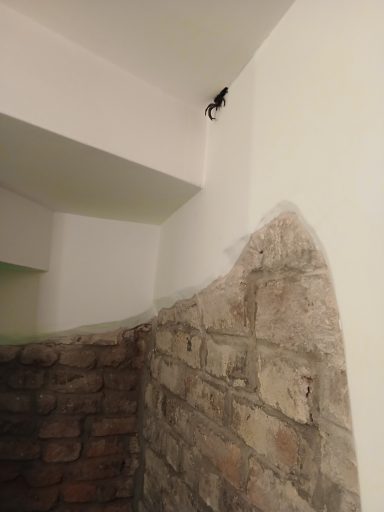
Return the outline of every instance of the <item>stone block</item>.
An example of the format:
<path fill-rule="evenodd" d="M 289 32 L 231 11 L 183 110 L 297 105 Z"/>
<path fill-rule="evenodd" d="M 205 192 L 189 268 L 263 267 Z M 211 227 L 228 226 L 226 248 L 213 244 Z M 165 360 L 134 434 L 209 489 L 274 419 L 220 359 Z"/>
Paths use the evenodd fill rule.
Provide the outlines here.
<path fill-rule="evenodd" d="M 44 370 L 39 370 L 33 369 L 20 367 L 15 370 L 8 378 L 8 384 L 11 388 L 16 389 L 38 389 L 42 387 L 44 379 Z"/>
<path fill-rule="evenodd" d="M 165 416 L 166 420 L 176 434 L 179 434 L 184 440 L 186 442 L 193 445 L 195 437 L 194 418 L 193 413 L 184 406 L 183 402 L 169 397 L 167 397 L 164 403 Z"/>
<path fill-rule="evenodd" d="M 310 352 L 317 354 L 332 354 L 339 357 L 343 354 L 343 348 L 340 336 L 339 319 L 335 299 L 329 278 L 323 274 L 314 276 L 303 276 L 298 279 L 283 279 L 259 284 L 256 295 L 256 338 L 265 340 L 287 349 Z"/>
<path fill-rule="evenodd" d="M 156 349 L 167 354 L 172 355 L 173 349 L 174 334 L 172 331 L 166 330 L 158 330 L 156 333 Z"/>
<path fill-rule="evenodd" d="M 88 369 L 95 367 L 96 357 L 94 351 L 85 349 L 83 348 L 77 347 L 75 348 L 62 348 L 60 356 L 60 364 L 72 367 Z"/>
<path fill-rule="evenodd" d="M 216 336 L 214 339 L 210 338 L 207 339 L 207 348 L 206 371 L 215 377 L 222 378 L 228 381 L 236 379 L 245 379 L 245 368 L 247 353 L 247 345 L 240 337 L 240 339 L 233 336 L 225 336 L 220 337 Z"/>
<path fill-rule="evenodd" d="M 352 426 L 348 388 L 347 376 L 345 370 L 334 366 L 326 362 L 322 367 L 322 377 L 320 381 L 320 413 L 321 417 L 326 418 L 335 423 L 347 429 L 352 430 Z"/>
<path fill-rule="evenodd" d="M 199 486 L 198 492 L 201 498 L 204 502 L 207 505 L 215 512 L 220 512 L 221 481 L 220 477 L 216 474 L 208 471 L 202 470 L 200 475 Z"/>
<path fill-rule="evenodd" d="M 124 434 L 131 434 L 137 432 L 137 420 L 135 416 L 123 418 L 99 418 L 93 419 L 91 430 L 91 434 L 94 436 L 112 436 Z"/>
<path fill-rule="evenodd" d="M 331 428 L 329 425 L 329 432 L 322 431 L 322 440 L 321 447 L 322 451 L 321 466 L 322 473 L 333 482 L 339 485 L 343 488 L 353 493 L 359 494 L 358 474 L 353 439 L 351 433 L 337 428 Z"/>
<path fill-rule="evenodd" d="M 186 399 L 189 404 L 220 424 L 223 421 L 225 404 L 225 390 L 204 380 L 198 375 L 192 374 L 186 377 Z"/>
<path fill-rule="evenodd" d="M 196 429 L 195 437 L 196 446 L 200 453 L 210 461 L 222 476 L 238 489 L 243 485 L 245 477 L 246 462 L 240 447 L 231 441 L 226 437 L 212 431 L 199 424 Z"/>
<path fill-rule="evenodd" d="M 78 415 L 93 414 L 99 411 L 101 402 L 101 395 L 78 395 L 71 394 L 67 395 L 62 395 L 58 397 L 57 411 L 61 414 L 69 414 Z"/>
<path fill-rule="evenodd" d="M 184 368 L 180 365 L 168 359 L 162 358 L 159 365 L 158 370 L 158 381 L 173 393 L 181 397 L 185 398 L 185 372 Z"/>
<path fill-rule="evenodd" d="M 258 361 L 259 391 L 261 399 L 267 404 L 277 409 L 287 416 L 300 423 L 313 423 L 313 408 L 314 382 L 316 376 L 311 370 L 308 364 L 303 364 L 296 360 L 289 360 L 282 357 L 260 356 Z"/>
<path fill-rule="evenodd" d="M 299 439 L 295 431 L 289 426 L 275 417 L 268 415 L 259 408 L 246 403 L 241 403 L 235 400 L 233 402 L 233 416 L 231 425 L 234 432 L 242 438 L 246 444 L 252 448 L 259 454 L 266 457 L 273 464 L 282 471 L 290 472 L 297 466 L 299 458 Z"/>
<path fill-rule="evenodd" d="M 177 302 L 176 305 L 170 308 L 165 308 L 161 309 L 158 315 L 158 326 L 163 326 L 169 324 L 180 324 L 197 329 L 201 329 L 201 315 L 198 304 L 195 298 L 184 300 Z"/>
<path fill-rule="evenodd" d="M 77 441 L 65 441 L 62 440 L 58 441 L 51 441 L 45 444 L 43 450 L 43 460 L 48 463 L 57 462 L 71 462 L 76 460 L 79 458 L 81 447 L 81 443 Z"/>
<path fill-rule="evenodd" d="M 39 437 L 44 439 L 53 438 L 67 438 L 78 437 L 81 433 L 79 420 L 72 418 L 61 416 L 63 417 L 56 417 L 53 419 L 48 419 L 43 422 L 40 428 Z"/>
<path fill-rule="evenodd" d="M 124 443 L 122 437 L 107 437 L 105 438 L 101 437 L 96 439 L 92 438 L 87 442 L 84 448 L 84 456 L 89 458 L 107 456 L 120 454 L 124 452 Z"/>
<path fill-rule="evenodd" d="M 163 412 L 162 410 L 164 398 L 163 400 L 163 394 L 158 385 L 155 385 L 153 381 L 148 381 L 145 389 L 144 400 L 145 405 L 151 412 L 157 416 L 161 416 Z"/>
<path fill-rule="evenodd" d="M 200 368 L 200 353 L 202 342 L 202 338 L 197 335 L 193 335 L 183 331 L 179 330 L 175 334 L 173 348 L 173 355 L 185 363 L 189 366 L 193 368 Z"/>
<path fill-rule="evenodd" d="M 38 366 L 47 367 L 52 366 L 56 362 L 58 358 L 58 354 L 56 350 L 47 345 L 43 344 L 37 344 L 35 345 L 29 345 L 24 348 L 21 354 L 20 360 L 22 364 L 29 365 L 34 365 Z"/>
<path fill-rule="evenodd" d="M 120 347 L 104 349 L 99 355 L 98 360 L 98 367 L 119 367 L 123 363 L 124 363 L 127 357 L 128 353 L 126 347 Z"/>
<path fill-rule="evenodd" d="M 81 481 L 100 480 L 114 478 L 120 475 L 123 468 L 124 462 L 122 457 L 113 456 L 111 457 L 104 457 L 92 458 L 85 460 L 81 460 L 69 466 L 67 471 L 69 479 L 75 481 Z"/>
<path fill-rule="evenodd" d="M 281 479 L 277 474 L 270 470 L 262 467 L 255 457 L 251 457 L 249 465 L 249 477 L 247 487 L 247 495 L 250 502 L 261 510 L 270 511 L 299 512 L 315 512 L 308 502 L 301 497 L 291 482 L 285 478 Z"/>
<path fill-rule="evenodd" d="M 98 391 L 102 388 L 103 382 L 102 376 L 96 372 L 83 372 L 79 370 L 66 369 L 62 368 L 60 369 L 54 369 L 50 376 L 49 388 L 55 391 L 66 393 L 93 393 Z"/>

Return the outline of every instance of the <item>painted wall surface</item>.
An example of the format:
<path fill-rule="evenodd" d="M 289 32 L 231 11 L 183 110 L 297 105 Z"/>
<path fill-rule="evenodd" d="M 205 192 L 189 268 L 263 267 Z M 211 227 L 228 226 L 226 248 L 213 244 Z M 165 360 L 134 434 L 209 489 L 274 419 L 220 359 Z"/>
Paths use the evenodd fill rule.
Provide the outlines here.
<path fill-rule="evenodd" d="M 36 203 L 0 187 L 0 262 L 29 267 L 33 269 L 46 270 L 49 264 L 52 221 L 53 212 L 41 206 Z"/>
<path fill-rule="evenodd" d="M 8 8 L 0 3 L 0 111 L 6 114 L 122 157 L 197 185 L 202 184 L 205 137 L 205 122 L 200 108 L 183 102 L 174 98 L 40 25 Z"/>
<path fill-rule="evenodd" d="M 384 500 L 384 451 L 382 397 L 384 386 L 383 314 L 384 262 L 384 68 L 382 64 L 384 52 L 384 3 L 380 0 L 297 0 L 290 10 L 230 89 L 227 107 L 220 113 L 218 121 L 209 125 L 205 189 L 171 217 L 162 227 L 156 295 L 159 303 L 172 302 L 181 295 L 189 295 L 216 276 L 227 271 L 244 245 L 244 238 L 278 205 L 284 209 L 286 202 L 293 203 L 316 233 L 327 255 L 334 280 L 345 340 L 354 427 L 359 465 L 363 511 L 382 512 Z"/>
<path fill-rule="evenodd" d="M 118 321 L 139 315 L 148 310 L 152 311 L 154 285 L 158 252 L 159 230 L 158 226 L 56 213 L 54 217 L 54 224 L 50 270 L 41 276 L 39 300 L 38 327 L 39 332 L 60 331 L 86 325 L 107 322 Z"/>

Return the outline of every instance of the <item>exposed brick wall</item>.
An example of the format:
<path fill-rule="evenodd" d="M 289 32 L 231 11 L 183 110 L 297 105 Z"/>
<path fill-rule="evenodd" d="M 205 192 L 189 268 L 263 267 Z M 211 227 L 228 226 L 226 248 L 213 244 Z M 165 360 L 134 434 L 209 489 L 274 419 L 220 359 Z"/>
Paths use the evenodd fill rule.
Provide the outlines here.
<path fill-rule="evenodd" d="M 232 271 L 190 300 L 180 302 L 170 309 L 160 311 L 155 328 L 156 340 L 149 357 L 145 391 L 144 426 L 144 447 L 145 465 L 140 512 L 165 512 L 355 512 L 359 510 L 358 482 L 351 426 L 344 355 L 337 308 L 328 270 L 321 253 L 295 214 L 283 214 L 254 235 Z"/>
<path fill-rule="evenodd" d="M 46 511 L 69 512 L 130 512 L 133 508 L 133 496 L 140 455 L 138 428 L 138 414 L 139 382 L 148 338 L 151 334 L 149 324 L 130 330 L 121 330 L 106 334 L 63 338 L 54 342 L 47 342 L 20 347 L 6 346 L 0 347 L 0 511 L 5 512 L 35 512 Z"/>

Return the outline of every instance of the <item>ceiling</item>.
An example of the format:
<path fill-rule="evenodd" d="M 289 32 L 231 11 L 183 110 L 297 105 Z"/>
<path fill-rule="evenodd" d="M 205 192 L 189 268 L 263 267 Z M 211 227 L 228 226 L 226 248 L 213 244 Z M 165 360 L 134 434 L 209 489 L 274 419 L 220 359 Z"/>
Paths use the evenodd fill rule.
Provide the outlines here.
<path fill-rule="evenodd" d="M 204 104 L 226 85 L 232 82 L 295 0 L 0 0 L 5 4 L 41 24 L 88 49 L 92 52 L 114 63 L 148 82 L 177 97 Z"/>
<path fill-rule="evenodd" d="M 0 114 L 0 186 L 25 196 L 53 210 L 81 215 L 126 220 L 159 225 L 177 209 L 200 190 L 197 186 L 188 183 L 160 172 L 132 162 L 5 115 Z"/>

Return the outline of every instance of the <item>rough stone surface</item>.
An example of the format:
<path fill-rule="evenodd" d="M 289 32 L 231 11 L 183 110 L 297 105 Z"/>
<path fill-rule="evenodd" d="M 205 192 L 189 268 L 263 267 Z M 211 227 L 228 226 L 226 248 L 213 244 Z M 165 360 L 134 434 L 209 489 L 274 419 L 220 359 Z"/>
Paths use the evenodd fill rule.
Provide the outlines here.
<path fill-rule="evenodd" d="M 143 425 L 145 459 L 143 485 L 139 490 L 139 511 L 152 512 L 359 512 L 358 479 L 352 438 L 343 346 L 336 303 L 326 262 L 312 237 L 294 213 L 281 215 L 253 235 L 234 268 L 227 276 L 221 277 L 189 301 L 181 301 L 158 314 L 154 347 L 150 354 L 145 374 Z"/>
<path fill-rule="evenodd" d="M 5 512 L 133 512 L 134 483 L 139 469 L 140 444 L 137 418 L 139 393 L 137 388 L 151 330 L 147 324 L 131 330 L 117 331 L 103 335 L 70 337 L 21 347 L 0 347 L 0 509 Z"/>

